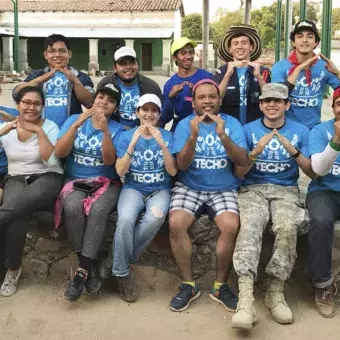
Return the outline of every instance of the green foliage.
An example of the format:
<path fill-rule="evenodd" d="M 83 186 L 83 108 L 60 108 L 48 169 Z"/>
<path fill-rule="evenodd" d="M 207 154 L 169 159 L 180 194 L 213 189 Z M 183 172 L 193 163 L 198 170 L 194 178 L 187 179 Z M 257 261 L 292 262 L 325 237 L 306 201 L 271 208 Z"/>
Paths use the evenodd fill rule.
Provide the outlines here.
<path fill-rule="evenodd" d="M 241 9 L 236 11 L 232 11 L 221 8 L 219 8 L 215 14 L 214 21 L 210 24 L 211 40 L 214 41 L 214 46 L 218 46 L 223 37 L 230 26 L 239 24 L 243 23 L 244 17 L 244 11 Z"/>
<path fill-rule="evenodd" d="M 260 36 L 263 47 L 267 48 L 275 46 L 276 22 L 277 3 L 275 2 L 270 6 L 266 6 L 251 11 L 251 24 L 257 28 Z M 213 20 L 210 24 L 210 40 L 214 42 L 216 48 L 230 26 L 244 23 L 244 10 L 241 8 L 235 11 L 231 11 L 220 7 L 216 12 Z M 201 41 L 202 39 L 202 15 L 195 13 L 186 16 L 182 22 L 182 35 L 194 40 Z M 307 19 L 317 21 L 319 8 L 316 6 L 308 4 L 307 9 Z M 333 30 L 340 30 L 340 8 L 333 9 Z M 299 15 L 300 8 L 299 2 L 293 2 L 293 23 L 295 23 L 296 19 Z M 281 21 L 282 33 L 281 40 L 284 40 L 284 30 L 285 2 L 282 5 Z"/>
<path fill-rule="evenodd" d="M 335 35 L 335 31 L 339 31 L 340 29 L 340 8 L 334 8 L 332 12 L 332 33 L 333 37 Z"/>
<path fill-rule="evenodd" d="M 195 40 L 202 40 L 202 15 L 197 13 L 193 13 L 188 15 L 183 18 L 182 23 L 182 36 L 184 36 L 190 39 Z"/>

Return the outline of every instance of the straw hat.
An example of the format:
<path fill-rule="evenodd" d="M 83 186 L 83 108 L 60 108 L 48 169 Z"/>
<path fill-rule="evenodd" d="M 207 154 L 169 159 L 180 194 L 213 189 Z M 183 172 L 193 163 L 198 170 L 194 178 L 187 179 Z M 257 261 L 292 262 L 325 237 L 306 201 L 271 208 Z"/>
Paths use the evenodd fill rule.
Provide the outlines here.
<path fill-rule="evenodd" d="M 236 26 L 231 26 L 222 40 L 217 51 L 219 58 L 226 62 L 233 61 L 233 57 L 229 52 L 229 48 L 231 40 L 235 35 L 241 34 L 247 36 L 251 41 L 253 46 L 253 50 L 250 56 L 250 60 L 253 61 L 257 60 L 260 56 L 262 52 L 261 42 L 257 30 L 253 27 L 249 25 L 238 25 Z"/>

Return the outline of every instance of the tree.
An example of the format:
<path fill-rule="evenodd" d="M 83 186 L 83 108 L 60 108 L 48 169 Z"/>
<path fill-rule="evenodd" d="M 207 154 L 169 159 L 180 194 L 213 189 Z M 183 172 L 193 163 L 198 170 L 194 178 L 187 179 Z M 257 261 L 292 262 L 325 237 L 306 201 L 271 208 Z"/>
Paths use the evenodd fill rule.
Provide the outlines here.
<path fill-rule="evenodd" d="M 182 36 L 186 37 L 193 40 L 202 40 L 202 15 L 197 13 L 193 13 L 188 15 L 183 18 L 182 23 Z"/>
<path fill-rule="evenodd" d="M 224 36 L 229 27 L 233 25 L 238 25 L 243 23 L 244 17 L 244 11 L 241 9 L 236 11 L 232 11 L 221 8 L 219 8 L 215 14 L 214 20 L 210 25 L 211 38 L 214 42 L 214 46 L 217 47 Z"/>
<path fill-rule="evenodd" d="M 252 11 L 251 16 L 251 24 L 257 28 L 260 36 L 263 47 L 270 47 L 275 45 L 276 30 L 276 21 L 277 3 L 274 3 L 270 6 L 265 6 L 259 9 Z M 317 21 L 318 17 L 317 16 L 318 8 L 308 3 L 307 10 L 307 19 L 310 20 Z M 293 23 L 295 22 L 295 18 L 299 16 L 299 9 L 300 11 L 299 3 L 293 3 Z M 285 4 L 282 4 L 281 23 L 281 27 L 284 28 L 285 18 Z M 283 39 L 284 31 L 283 29 L 282 32 L 281 39 Z"/>
<path fill-rule="evenodd" d="M 340 30 L 340 8 L 334 8 L 332 14 L 332 36 L 335 37 L 340 37 L 338 36 L 340 35 L 336 36 L 335 32 Z"/>

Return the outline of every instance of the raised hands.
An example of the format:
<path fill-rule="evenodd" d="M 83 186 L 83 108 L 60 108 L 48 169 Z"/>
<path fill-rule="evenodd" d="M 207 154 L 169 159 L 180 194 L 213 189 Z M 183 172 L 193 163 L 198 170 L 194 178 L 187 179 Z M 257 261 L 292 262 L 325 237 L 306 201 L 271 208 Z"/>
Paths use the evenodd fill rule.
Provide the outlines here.
<path fill-rule="evenodd" d="M 181 83 L 173 86 L 169 94 L 169 98 L 172 99 L 176 97 L 180 91 L 182 91 L 185 85 L 189 86 L 191 90 L 193 88 L 194 84 L 190 82 L 186 81 L 185 81 Z"/>
<path fill-rule="evenodd" d="M 146 125 L 146 126 L 150 133 L 155 139 L 158 144 L 162 147 L 164 147 L 166 145 L 164 141 L 160 130 L 156 127 L 150 125 Z"/>
<path fill-rule="evenodd" d="M 334 74 L 338 76 L 340 76 L 340 72 L 332 61 L 322 54 L 320 54 L 320 56 L 326 63 L 325 67 L 329 72 Z"/>
<path fill-rule="evenodd" d="M 16 128 L 18 122 L 18 118 L 16 118 L 16 119 L 10 122 L 11 123 L 4 124 L 4 125 L 0 130 L 0 136 L 3 136 L 7 134 L 12 130 Z"/>
<path fill-rule="evenodd" d="M 262 153 L 266 146 L 275 135 L 277 130 L 275 128 L 273 131 L 261 137 L 254 149 L 250 152 L 251 156 L 256 158 L 257 157 Z"/>
<path fill-rule="evenodd" d="M 334 135 L 333 140 L 335 143 L 340 144 L 340 121 L 335 121 L 334 124 Z"/>
<path fill-rule="evenodd" d="M 211 114 L 207 114 L 206 116 L 210 118 L 212 121 L 216 122 L 216 131 L 217 135 L 221 138 L 225 135 L 225 122 L 220 116 Z"/>
<path fill-rule="evenodd" d="M 92 108 L 85 111 L 81 114 L 79 116 L 76 121 L 72 124 L 73 127 L 77 129 L 89 118 L 95 113 L 95 110 Z"/>
<path fill-rule="evenodd" d="M 248 61 L 247 64 L 248 66 L 252 66 L 254 70 L 253 71 L 254 76 L 257 78 L 261 77 L 261 64 L 257 62 L 252 62 Z"/>
<path fill-rule="evenodd" d="M 99 123 L 99 128 L 100 126 L 101 131 L 106 132 L 110 131 L 109 130 L 108 124 L 108 120 L 104 113 L 103 112 L 95 111 L 94 110 L 94 114 L 95 114 L 97 119 Z"/>
<path fill-rule="evenodd" d="M 196 137 L 198 136 L 199 132 L 199 125 L 206 117 L 206 115 L 198 116 L 198 115 L 190 121 L 190 124 L 191 136 Z"/>
<path fill-rule="evenodd" d="M 69 81 L 73 84 L 78 83 L 79 81 L 76 75 L 70 70 L 69 70 L 67 66 L 61 67 L 63 66 L 58 65 L 56 66 L 55 67 L 54 72 L 57 71 L 59 71 L 64 74 Z"/>
<path fill-rule="evenodd" d="M 287 138 L 282 135 L 276 130 L 276 135 L 281 144 L 282 144 L 287 151 L 288 152 L 292 155 L 296 153 L 297 151 L 296 149 Z"/>
<path fill-rule="evenodd" d="M 225 76 L 226 77 L 230 78 L 234 71 L 235 67 L 246 67 L 248 65 L 248 61 L 246 60 L 241 60 L 243 61 L 238 61 L 228 62 L 227 70 Z"/>
<path fill-rule="evenodd" d="M 23 129 L 30 132 L 37 134 L 42 130 L 41 126 L 37 124 L 34 124 L 30 122 L 24 120 L 20 118 L 19 118 L 17 122 L 17 126 L 18 126 Z"/>
<path fill-rule="evenodd" d="M 305 69 L 309 68 L 311 64 L 317 60 L 317 59 L 322 55 L 318 54 L 310 58 L 305 61 L 297 66 L 297 69 L 300 71 L 304 69 Z"/>

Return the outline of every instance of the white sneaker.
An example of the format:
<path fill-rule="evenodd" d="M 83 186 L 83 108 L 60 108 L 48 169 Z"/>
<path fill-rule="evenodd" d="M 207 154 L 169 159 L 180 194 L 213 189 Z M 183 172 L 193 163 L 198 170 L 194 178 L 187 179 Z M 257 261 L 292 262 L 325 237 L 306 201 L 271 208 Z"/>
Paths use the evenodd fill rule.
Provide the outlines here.
<path fill-rule="evenodd" d="M 18 271 L 18 274 L 15 276 L 12 275 L 12 271 L 8 270 L 6 274 L 6 276 L 1 286 L 0 293 L 2 296 L 7 297 L 11 296 L 12 295 L 16 292 L 18 281 L 21 274 L 21 266 Z"/>

